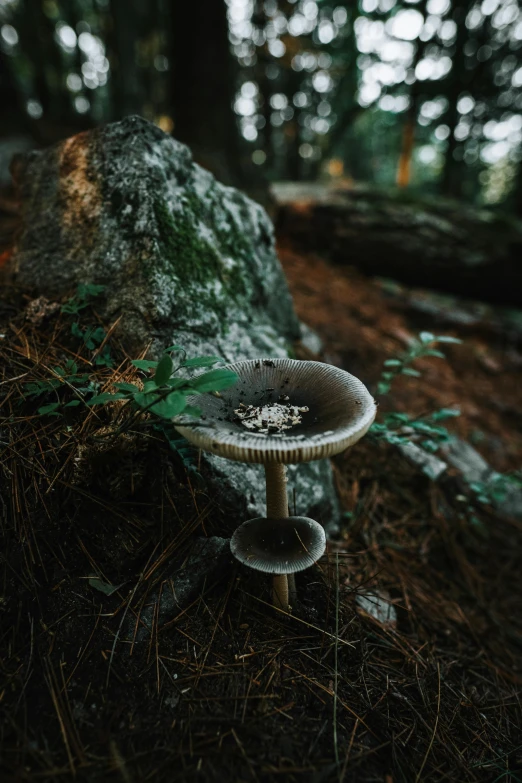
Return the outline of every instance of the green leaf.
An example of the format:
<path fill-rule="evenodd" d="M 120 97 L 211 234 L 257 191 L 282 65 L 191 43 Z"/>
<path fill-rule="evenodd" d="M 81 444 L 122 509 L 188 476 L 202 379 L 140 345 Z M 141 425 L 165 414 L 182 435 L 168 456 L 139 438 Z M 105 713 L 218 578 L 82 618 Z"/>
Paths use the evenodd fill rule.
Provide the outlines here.
<path fill-rule="evenodd" d="M 40 415 L 44 415 L 49 414 L 57 410 L 61 405 L 61 403 L 57 402 L 59 403 L 52 403 L 42 406 L 38 408 L 38 412 Z"/>
<path fill-rule="evenodd" d="M 185 378 L 171 377 L 166 385 L 174 389 L 176 388 L 185 387 L 189 388 L 191 381 Z"/>
<path fill-rule="evenodd" d="M 94 350 L 97 346 L 101 344 L 105 338 L 106 333 L 102 327 L 89 327 L 83 334 L 83 339 L 84 343 L 89 350 Z"/>
<path fill-rule="evenodd" d="M 420 377 L 421 373 L 418 371 L 413 369 L 413 368 L 406 367 L 401 370 L 401 374 L 413 377 Z"/>
<path fill-rule="evenodd" d="M 444 353 L 435 349 L 431 349 L 426 351 L 424 355 L 427 356 L 431 356 L 439 358 L 445 359 L 446 357 Z"/>
<path fill-rule="evenodd" d="M 157 398 L 157 394 L 153 393 L 139 392 L 133 395 L 133 400 L 141 407 L 145 408 L 149 406 Z"/>
<path fill-rule="evenodd" d="M 394 422 L 403 424 L 408 422 L 409 424 L 410 418 L 409 414 L 405 413 L 397 412 L 393 412 L 388 414 L 386 418 Z"/>
<path fill-rule="evenodd" d="M 390 380 L 394 377 L 394 373 L 388 372 L 383 372 L 381 376 L 382 379 L 386 381 Z"/>
<path fill-rule="evenodd" d="M 139 387 L 133 384 L 122 382 L 117 382 L 119 383 L 114 383 L 114 387 L 119 390 L 133 393 L 140 391 Z"/>
<path fill-rule="evenodd" d="M 436 429 L 430 425 L 422 421 L 410 421 L 410 427 L 416 431 L 421 432 L 428 434 L 436 434 Z"/>
<path fill-rule="evenodd" d="M 165 352 L 181 352 L 185 353 L 185 349 L 181 346 L 177 345 L 172 345 L 165 349 Z"/>
<path fill-rule="evenodd" d="M 80 327 L 78 322 L 74 321 L 71 326 L 71 331 L 72 335 L 80 339 L 83 339 L 83 331 Z"/>
<path fill-rule="evenodd" d="M 173 392 L 165 399 L 160 401 L 151 407 L 151 411 L 162 418 L 170 419 L 178 415 L 183 412 L 186 406 L 186 400 L 185 396 L 179 392 Z"/>
<path fill-rule="evenodd" d="M 401 361 L 397 359 L 389 359 L 384 362 L 384 366 L 387 367 L 397 367 L 402 365 L 402 361 Z"/>
<path fill-rule="evenodd" d="M 112 595 L 115 592 L 122 587 L 124 583 L 120 584 L 116 586 L 111 585 L 103 581 L 97 577 L 92 577 L 88 579 L 88 584 L 93 588 L 103 593 L 108 596 Z"/>
<path fill-rule="evenodd" d="M 474 492 L 479 493 L 483 492 L 484 487 L 484 483 L 473 482 L 469 484 L 470 487 Z"/>
<path fill-rule="evenodd" d="M 49 393 L 62 385 L 61 381 L 55 378 L 44 381 L 40 381 L 26 384 L 24 388 L 29 397 L 34 397 L 40 396 Z"/>
<path fill-rule="evenodd" d="M 147 370 L 153 368 L 157 368 L 158 362 L 147 360 L 131 360 L 131 364 L 141 370 Z"/>
<path fill-rule="evenodd" d="M 438 421 L 446 419 L 460 416 L 460 409 L 455 409 L 444 408 L 431 414 L 431 419 L 434 421 Z"/>
<path fill-rule="evenodd" d="M 99 285 L 91 283 L 84 284 L 80 283 L 77 288 L 77 297 L 83 299 L 90 297 L 95 297 L 99 295 L 107 288 L 103 285 Z"/>
<path fill-rule="evenodd" d="M 64 405 L 64 408 L 76 407 L 80 405 L 81 403 L 81 401 L 77 399 L 75 399 L 69 402 Z"/>
<path fill-rule="evenodd" d="M 172 374 L 173 370 L 173 363 L 172 359 L 169 354 L 164 354 L 158 364 L 156 370 L 154 377 L 154 381 L 158 386 L 162 386 L 167 383 Z"/>
<path fill-rule="evenodd" d="M 438 426 L 434 426 L 427 422 L 421 420 L 419 421 L 414 421 L 410 422 L 410 425 L 414 430 L 428 434 L 440 437 L 444 439 L 448 439 L 449 435 L 448 431 L 443 427 Z"/>
<path fill-rule="evenodd" d="M 238 378 L 237 374 L 231 370 L 227 369 L 218 369 L 210 371 L 190 380 L 191 386 L 199 393 L 214 391 L 219 391 L 228 388 L 237 382 Z"/>
<path fill-rule="evenodd" d="M 439 444 L 435 441 L 428 439 L 421 442 L 421 446 L 426 450 L 432 453 L 435 453 L 439 448 Z"/>
<path fill-rule="evenodd" d="M 105 345 L 102 351 L 95 357 L 94 361 L 97 366 L 102 366 L 113 367 L 113 360 L 111 354 L 110 347 L 107 345 Z"/>
<path fill-rule="evenodd" d="M 144 382 L 143 387 L 143 392 L 148 393 L 152 391 L 157 391 L 158 387 L 156 383 L 153 379 Z"/>
<path fill-rule="evenodd" d="M 435 339 L 439 342 L 444 343 L 460 344 L 463 342 L 459 339 L 451 336 L 439 336 Z"/>
<path fill-rule="evenodd" d="M 432 333 L 428 332 L 421 332 L 419 336 L 420 339 L 423 344 L 427 344 L 432 342 L 435 340 L 435 336 Z"/>
<path fill-rule="evenodd" d="M 388 383 L 379 383 L 377 387 L 377 394 L 383 395 L 388 393 L 390 390 L 390 384 Z"/>
<path fill-rule="evenodd" d="M 211 366 L 217 363 L 224 363 L 225 360 L 223 358 L 215 356 L 207 356 L 205 357 L 197 357 L 183 361 L 181 367 L 202 367 Z"/>
<path fill-rule="evenodd" d="M 183 412 L 187 415 L 192 416 L 196 418 L 198 418 L 201 416 L 202 412 L 201 408 L 197 406 L 187 405 L 186 406 Z"/>
<path fill-rule="evenodd" d="M 80 304 L 72 299 L 62 305 L 61 309 L 61 313 L 66 314 L 70 314 L 74 315 L 78 314 L 81 308 Z"/>
<path fill-rule="evenodd" d="M 126 394 L 118 392 L 116 393 L 105 392 L 95 396 L 88 401 L 87 404 L 89 406 L 97 404 L 102 404 L 126 398 Z"/>

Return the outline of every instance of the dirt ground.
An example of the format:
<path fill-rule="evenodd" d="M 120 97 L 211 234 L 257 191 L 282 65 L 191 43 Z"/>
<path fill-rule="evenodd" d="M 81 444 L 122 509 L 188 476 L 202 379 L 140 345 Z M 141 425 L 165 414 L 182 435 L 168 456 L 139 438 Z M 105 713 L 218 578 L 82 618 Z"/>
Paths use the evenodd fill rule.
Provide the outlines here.
<path fill-rule="evenodd" d="M 317 566 L 297 577 L 299 601 L 291 616 L 270 607 L 269 584 L 226 557 L 187 607 L 163 621 L 159 610 L 177 569 L 181 569 L 195 536 L 220 536 L 227 512 L 192 479 L 161 437 L 121 438 L 105 449 L 96 438 L 112 419 L 75 409 L 65 418 L 38 418 L 35 403 L 24 399 L 24 384 L 46 377 L 46 366 L 74 355 L 83 368 L 107 381 L 116 370 L 92 368 L 87 353 L 69 343 L 69 326 L 57 311 L 34 325 L 22 313 L 32 296 L 5 277 L 0 296 L 0 506 L 2 510 L 2 571 L 0 685 L 2 781 L 258 781 L 381 783 L 522 781 L 521 688 L 522 683 L 521 524 L 469 499 L 464 505 L 450 485 L 430 482 L 387 445 L 365 439 L 333 463 L 344 515 L 341 534 Z M 331 267 L 322 259 L 297 253 L 281 242 L 281 255 L 299 315 L 324 341 L 324 358 L 353 372 L 374 389 L 385 359 L 395 356 L 421 328 L 462 338 L 462 345 L 447 345 L 447 359 L 420 360 L 421 378 L 400 378 L 380 408 L 417 414 L 456 404 L 463 415 L 450 423 L 499 470 L 518 469 L 522 452 L 520 389 L 522 350 L 516 314 L 458 302 L 458 309 L 426 295 Z M 122 347 L 114 343 L 118 378 L 128 380 L 133 376 Z M 395 612 L 380 620 L 360 605 L 362 597 Z M 299 356 L 311 355 L 304 346 L 295 346 Z M 99 584 L 116 588 L 109 596 Z"/>

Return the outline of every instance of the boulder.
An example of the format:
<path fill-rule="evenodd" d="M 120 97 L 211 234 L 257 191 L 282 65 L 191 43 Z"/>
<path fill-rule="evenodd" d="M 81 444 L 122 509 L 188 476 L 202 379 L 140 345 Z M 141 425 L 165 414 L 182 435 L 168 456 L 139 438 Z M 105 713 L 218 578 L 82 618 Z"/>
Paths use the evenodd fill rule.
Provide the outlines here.
<path fill-rule="evenodd" d="M 283 272 L 275 252 L 272 225 L 263 208 L 235 189 L 219 184 L 211 174 L 193 163 L 189 149 L 140 117 L 128 117 L 123 121 L 79 134 L 43 151 L 31 152 L 15 159 L 12 169 L 22 206 L 23 226 L 13 258 L 19 282 L 52 299 L 73 291 L 78 282 L 105 285 L 100 311 L 108 324 L 120 319 L 116 333 L 132 356 L 149 346 L 148 357 L 157 358 L 168 345 L 181 344 L 190 356 L 213 354 L 232 362 L 241 358 L 286 357 L 302 334 Z M 242 515 L 265 515 L 263 467 L 240 465 L 205 454 L 208 477 L 223 504 L 237 509 L 239 523 Z M 298 514 L 315 514 L 329 529 L 337 525 L 338 509 L 329 462 L 304 464 L 290 471 L 290 502 L 295 491 Z"/>

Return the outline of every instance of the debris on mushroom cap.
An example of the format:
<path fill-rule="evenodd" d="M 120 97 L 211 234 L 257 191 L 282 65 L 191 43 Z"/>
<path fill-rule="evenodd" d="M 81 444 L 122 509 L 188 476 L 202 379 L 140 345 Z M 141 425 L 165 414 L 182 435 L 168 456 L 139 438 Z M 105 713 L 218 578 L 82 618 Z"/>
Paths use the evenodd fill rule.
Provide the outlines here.
<path fill-rule="evenodd" d="M 186 416 L 186 422 L 175 424 L 177 430 L 197 447 L 211 451 L 219 456 L 244 462 L 290 464 L 321 459 L 343 451 L 354 443 L 366 433 L 376 415 L 375 402 L 361 381 L 343 370 L 325 363 L 274 358 L 268 359 L 241 360 L 226 367 L 239 375 L 238 385 L 222 392 L 220 399 L 208 394 L 195 397 L 188 400 L 201 407 L 207 420 L 202 424 Z M 277 404 L 288 410 L 305 404 L 310 407 L 310 412 L 296 411 L 303 420 L 289 429 L 268 429 L 268 422 L 259 429 L 247 427 L 245 411 L 249 404 L 259 407 L 263 402 L 271 407 Z"/>
<path fill-rule="evenodd" d="M 254 430 L 261 434 L 276 433 L 281 433 L 286 430 L 288 430 L 302 421 L 302 413 L 307 413 L 310 409 L 306 406 L 293 406 L 288 403 L 284 404 L 278 403 L 268 403 L 261 406 L 247 405 L 240 403 L 239 407 L 233 411 L 243 426 L 250 430 Z"/>

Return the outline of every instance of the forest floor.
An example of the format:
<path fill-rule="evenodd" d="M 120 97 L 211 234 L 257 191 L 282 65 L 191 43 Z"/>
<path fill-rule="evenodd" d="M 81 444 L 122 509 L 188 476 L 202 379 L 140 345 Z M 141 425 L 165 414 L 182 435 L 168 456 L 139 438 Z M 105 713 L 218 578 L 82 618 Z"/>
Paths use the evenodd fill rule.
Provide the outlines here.
<path fill-rule="evenodd" d="M 296 580 L 300 599 L 291 616 L 271 607 L 267 584 L 227 558 L 219 573 L 212 571 L 200 595 L 166 622 L 159 621 L 162 595 L 173 586 L 169 562 L 182 563 L 195 536 L 220 536 L 225 511 L 193 481 L 162 438 L 116 442 L 108 452 L 95 440 L 108 425 L 107 417 L 75 408 L 61 417 L 37 417 L 38 402 L 25 401 L 27 383 L 49 379 L 49 368 L 69 358 L 102 381 L 133 379 L 124 350 L 115 342 L 116 368 L 93 368 L 87 350 L 73 347 L 68 319 L 58 311 L 25 310 L 32 297 L 6 277 L 0 292 L 0 384 L 9 391 L 0 398 L 0 506 L 2 510 L 2 626 L 0 647 L 1 781 L 258 781 L 394 783 L 469 781 L 517 783 L 522 780 L 522 611 L 522 523 L 458 494 L 450 483 L 431 482 L 389 445 L 366 439 L 333 462 L 345 520 L 338 540 L 330 542 L 326 557 Z M 282 241 L 280 253 L 300 317 L 323 338 L 323 358 L 355 373 L 374 389 L 385 360 L 397 355 L 420 329 L 462 338 L 462 345 L 447 345 L 447 359 L 420 359 L 421 378 L 399 378 L 380 408 L 418 414 L 456 404 L 463 413 L 450 428 L 473 443 L 497 471 L 519 468 L 522 451 L 520 392 L 522 336 L 518 313 L 442 299 L 329 266 L 324 259 L 298 253 Z M 86 449 L 101 456 L 86 468 Z M 308 348 L 298 344 L 297 355 L 313 358 Z"/>

